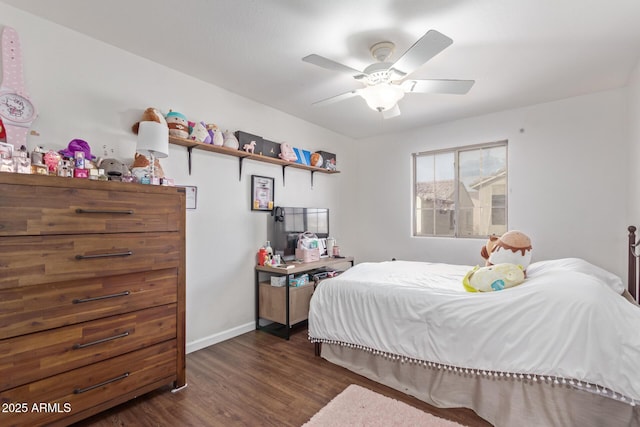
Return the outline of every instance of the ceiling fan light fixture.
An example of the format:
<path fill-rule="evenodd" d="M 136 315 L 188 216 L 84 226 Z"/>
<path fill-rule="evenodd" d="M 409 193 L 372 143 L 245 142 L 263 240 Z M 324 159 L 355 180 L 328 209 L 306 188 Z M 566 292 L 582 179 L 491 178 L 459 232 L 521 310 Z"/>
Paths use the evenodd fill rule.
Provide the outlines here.
<path fill-rule="evenodd" d="M 387 83 L 383 83 L 374 85 L 361 89 L 359 93 L 366 102 L 369 107 L 374 110 L 380 112 L 386 111 L 393 108 L 399 100 L 403 98 L 405 93 L 403 89 L 398 85 Z"/>

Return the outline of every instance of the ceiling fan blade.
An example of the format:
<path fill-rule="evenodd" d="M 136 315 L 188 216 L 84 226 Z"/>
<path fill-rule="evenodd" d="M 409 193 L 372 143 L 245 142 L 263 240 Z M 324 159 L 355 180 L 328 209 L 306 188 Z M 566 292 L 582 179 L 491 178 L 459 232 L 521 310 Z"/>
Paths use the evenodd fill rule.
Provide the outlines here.
<path fill-rule="evenodd" d="M 431 93 L 454 94 L 466 94 L 476 82 L 473 80 L 406 80 L 401 85 L 406 93 Z"/>
<path fill-rule="evenodd" d="M 315 54 L 311 54 L 301 59 L 304 61 L 318 66 L 330 70 L 337 71 L 347 73 L 352 75 L 356 78 L 364 77 L 364 74 L 360 71 L 340 63 L 334 61 L 330 59 Z"/>
<path fill-rule="evenodd" d="M 387 119 L 399 116 L 401 112 L 399 107 L 397 103 L 394 107 L 388 110 L 383 111 L 382 114 L 384 119 Z"/>
<path fill-rule="evenodd" d="M 435 30 L 430 30 L 424 35 L 397 60 L 391 67 L 405 76 L 411 73 L 453 43 L 452 39 Z"/>
<path fill-rule="evenodd" d="M 358 90 L 350 90 L 352 91 L 347 92 L 337 95 L 318 101 L 315 102 L 311 105 L 321 106 L 330 104 L 344 100 L 358 95 Z"/>

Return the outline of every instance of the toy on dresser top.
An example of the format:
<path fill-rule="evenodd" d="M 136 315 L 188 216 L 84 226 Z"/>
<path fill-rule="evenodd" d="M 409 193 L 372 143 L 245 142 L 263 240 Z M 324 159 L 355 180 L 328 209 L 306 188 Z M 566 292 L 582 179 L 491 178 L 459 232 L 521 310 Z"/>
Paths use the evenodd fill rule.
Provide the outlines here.
<path fill-rule="evenodd" d="M 99 171 L 89 145 L 86 141 L 79 139 L 70 140 L 67 148 L 57 151 L 40 146 L 36 146 L 30 154 L 24 145 L 18 150 L 7 148 L 6 144 L 0 144 L 0 152 L 2 159 L 0 163 L 0 171 L 27 174 L 52 175 L 54 176 L 98 179 Z"/>

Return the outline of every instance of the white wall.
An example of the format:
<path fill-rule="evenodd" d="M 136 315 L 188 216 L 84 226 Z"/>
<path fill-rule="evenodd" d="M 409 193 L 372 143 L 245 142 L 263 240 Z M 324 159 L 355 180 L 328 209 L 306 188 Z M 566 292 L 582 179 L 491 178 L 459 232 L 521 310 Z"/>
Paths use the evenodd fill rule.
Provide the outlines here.
<path fill-rule="evenodd" d="M 439 148 L 461 146 L 507 139 L 509 170 L 509 229 L 521 229 L 533 239 L 533 260 L 575 256 L 584 258 L 625 277 L 626 204 L 629 148 L 627 130 L 626 89 L 599 93 L 447 123 L 397 135 L 357 141 L 360 167 L 358 171 L 358 207 L 361 217 L 358 222 L 361 238 L 356 249 L 360 259 L 377 260 L 395 258 L 471 264 L 483 263 L 479 253 L 484 239 L 416 238 L 411 236 L 412 153 Z"/>
<path fill-rule="evenodd" d="M 629 185 L 629 191 L 628 195 L 629 201 L 629 215 L 627 220 L 629 224 L 640 228 L 640 60 L 639 60 L 630 79 L 628 90 L 629 103 L 628 104 L 629 112 L 628 114 L 630 150 L 629 161 L 629 173 L 628 177 Z"/>
<path fill-rule="evenodd" d="M 312 189 L 309 172 L 290 168 L 286 170 L 286 186 L 283 186 L 282 169 L 278 166 L 249 161 L 244 161 L 242 179 L 238 180 L 238 159 L 199 150 L 193 151 L 193 174 L 188 176 L 186 148 L 170 145 L 170 157 L 161 161 L 165 172 L 181 185 L 198 186 L 197 210 L 187 212 L 187 350 L 193 350 L 254 328 L 254 265 L 256 252 L 266 239 L 267 213 L 250 211 L 250 178 L 252 174 L 275 177 L 275 203 L 282 205 L 327 207 L 331 209 L 331 229 L 336 236 L 346 236 L 352 220 L 349 207 L 353 178 L 349 149 L 351 140 L 268 107 L 74 32 L 0 3 L 0 24 L 17 28 L 22 43 L 27 87 L 40 113 L 32 128 L 41 134 L 29 138 L 29 150 L 38 144 L 56 150 L 66 147 L 70 139 L 81 138 L 88 141 L 95 155 L 130 161 L 135 151 L 136 139 L 129 129 L 146 107 L 153 106 L 165 112 L 172 109 L 185 113 L 190 119 L 216 123 L 223 129 L 248 131 L 279 142 L 286 141 L 295 146 L 312 150 L 320 149 L 337 153 L 340 175 L 315 174 Z M 341 241 L 345 251 L 349 251 L 348 238 Z"/>
<path fill-rule="evenodd" d="M 481 263 L 479 252 L 483 239 L 411 238 L 411 152 L 508 139 L 510 168 L 509 195 L 509 226 L 527 232 L 533 239 L 535 260 L 578 255 L 624 276 L 626 226 L 640 218 L 637 168 L 626 159 L 639 160 L 640 123 L 632 119 L 640 112 L 640 71 L 636 72 L 630 89 L 616 90 L 447 123 L 397 135 L 354 141 L 185 75 L 71 31 L 0 3 L 0 24 L 16 27 L 23 43 L 27 86 L 41 114 L 33 126 L 41 135 L 29 139 L 29 149 L 37 144 L 59 150 L 74 138 L 87 139 L 96 155 L 131 159 L 136 141 L 129 129 L 147 106 L 181 111 L 193 119 L 217 123 L 222 129 L 243 130 L 312 150 L 321 149 L 337 153 L 340 175 L 315 175 L 315 187 L 311 189 L 309 173 L 289 168 L 284 187 L 280 167 L 247 161 L 244 165 L 242 181 L 238 180 L 237 159 L 195 150 L 193 157 L 193 175 L 188 176 L 186 149 L 172 145 L 169 158 L 162 161 L 166 173 L 176 179 L 177 184 L 198 186 L 198 209 L 187 213 L 187 350 L 193 350 L 254 328 L 253 264 L 255 252 L 265 239 L 267 215 L 249 210 L 250 174 L 276 177 L 276 204 L 330 207 L 332 230 L 344 253 L 355 255 L 357 262 L 398 258 L 474 264 Z M 625 196 L 636 196 L 628 210 Z M 632 176 L 633 186 L 627 187 L 627 178 Z"/>

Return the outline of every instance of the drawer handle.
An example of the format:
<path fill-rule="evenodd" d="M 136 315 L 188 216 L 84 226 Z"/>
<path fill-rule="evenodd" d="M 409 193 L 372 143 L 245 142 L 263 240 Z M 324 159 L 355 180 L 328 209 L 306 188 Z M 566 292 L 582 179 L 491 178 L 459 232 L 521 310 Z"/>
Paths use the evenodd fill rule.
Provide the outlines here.
<path fill-rule="evenodd" d="M 72 349 L 81 349 L 95 345 L 125 337 L 130 335 L 130 334 L 129 330 L 125 332 L 120 334 L 105 338 L 90 342 L 82 344 L 77 343 L 73 345 Z"/>
<path fill-rule="evenodd" d="M 95 254 L 91 255 L 76 255 L 75 258 L 79 260 L 88 259 L 102 258 L 109 257 L 122 257 L 134 255 L 132 251 L 124 251 L 126 252 L 112 253 Z"/>
<path fill-rule="evenodd" d="M 109 214 L 124 214 L 129 215 L 134 214 L 134 210 L 117 210 L 95 209 L 86 209 L 78 208 L 77 210 L 76 208 L 76 213 L 80 214 L 84 213 Z"/>
<path fill-rule="evenodd" d="M 126 378 L 130 375 L 129 372 L 125 372 L 125 373 L 119 376 L 105 381 L 85 388 L 75 389 L 74 389 L 73 393 L 76 394 L 80 394 L 109 384 Z"/>
<path fill-rule="evenodd" d="M 74 299 L 72 302 L 75 304 L 89 302 L 118 297 L 130 295 L 130 291 L 125 291 L 119 293 L 100 296 L 87 298 L 83 299 Z"/>

